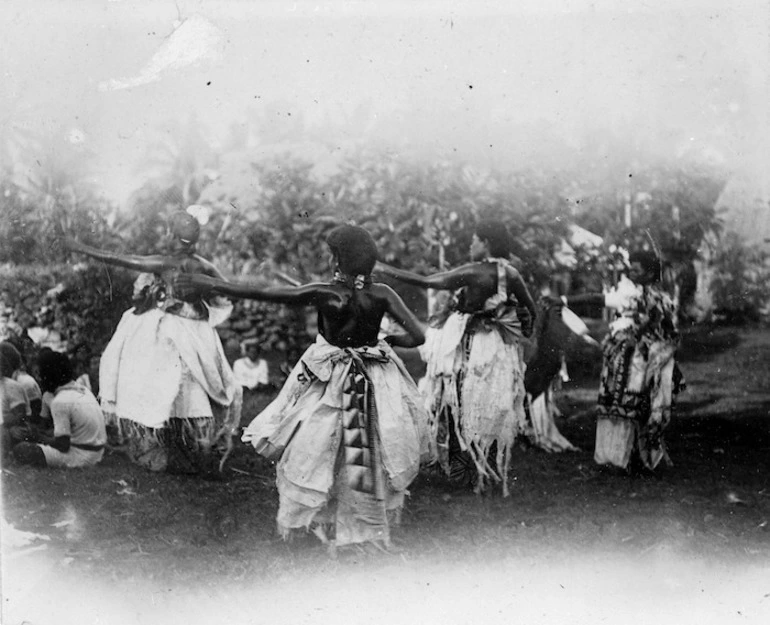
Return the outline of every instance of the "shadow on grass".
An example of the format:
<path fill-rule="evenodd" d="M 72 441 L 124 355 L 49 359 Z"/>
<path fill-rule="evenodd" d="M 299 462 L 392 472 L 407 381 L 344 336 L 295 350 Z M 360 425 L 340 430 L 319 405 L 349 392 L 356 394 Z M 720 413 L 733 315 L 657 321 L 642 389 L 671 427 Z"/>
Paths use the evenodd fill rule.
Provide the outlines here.
<path fill-rule="evenodd" d="M 678 359 L 682 362 L 694 362 L 706 360 L 715 355 L 737 347 L 741 341 L 739 331 L 735 328 L 710 325 L 698 325 L 685 329 L 682 333 L 682 339 L 677 355 Z"/>
<path fill-rule="evenodd" d="M 705 443 L 720 447 L 730 446 L 746 448 L 746 450 L 759 451 L 763 450 L 770 459 L 770 420 L 768 416 L 770 406 L 753 409 L 733 412 L 724 416 L 706 416 L 674 418 L 667 432 L 667 439 L 672 442 L 678 439 L 692 440 L 699 439 Z"/>

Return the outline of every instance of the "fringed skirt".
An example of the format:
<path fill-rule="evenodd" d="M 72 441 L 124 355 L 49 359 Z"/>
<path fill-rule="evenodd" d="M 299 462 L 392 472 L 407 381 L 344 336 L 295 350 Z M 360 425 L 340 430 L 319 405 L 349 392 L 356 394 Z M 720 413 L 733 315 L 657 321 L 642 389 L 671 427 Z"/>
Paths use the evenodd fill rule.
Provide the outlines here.
<path fill-rule="evenodd" d="M 426 386 L 431 417 L 431 428 L 437 448 L 439 463 L 451 480 L 472 484 L 477 493 L 483 491 L 490 482 L 501 483 L 504 496 L 509 496 L 508 475 L 513 444 L 519 435 L 531 436 L 531 429 L 525 410 L 524 366 L 522 342 L 484 324 L 475 324 L 471 314 L 452 313 L 441 329 L 433 331 L 424 351 L 427 362 Z"/>
<path fill-rule="evenodd" d="M 554 418 L 561 414 L 554 399 L 554 388 L 558 382 L 552 380 L 545 391 L 533 399 L 531 395 L 527 395 L 526 405 L 532 429 L 532 441 L 538 447 L 550 453 L 557 453 L 565 451 L 575 451 L 579 450 L 559 431 Z"/>
<path fill-rule="evenodd" d="M 151 428 L 127 419 L 117 419 L 112 429 L 114 433 L 113 444 L 121 445 L 132 462 L 152 471 L 164 471 L 174 474 L 197 475 L 204 477 L 215 477 L 221 472 L 222 466 L 232 447 L 232 437 L 237 428 L 238 424 L 229 425 L 220 423 L 213 417 L 200 417 L 198 418 L 171 418 L 165 426 L 160 428 Z"/>
<path fill-rule="evenodd" d="M 416 387 L 400 360 L 388 345 L 382 342 L 375 347 L 344 349 L 331 346 L 320 335 L 295 367 L 280 394 L 245 430 L 243 440 L 252 444 L 264 456 L 277 459 L 277 484 L 279 493 L 278 530 L 285 538 L 296 529 L 317 529 L 319 534 L 340 545 L 370 541 L 389 544 L 391 525 L 399 520 L 408 486 L 417 474 L 421 460 L 428 460 L 427 414 L 421 406 Z"/>

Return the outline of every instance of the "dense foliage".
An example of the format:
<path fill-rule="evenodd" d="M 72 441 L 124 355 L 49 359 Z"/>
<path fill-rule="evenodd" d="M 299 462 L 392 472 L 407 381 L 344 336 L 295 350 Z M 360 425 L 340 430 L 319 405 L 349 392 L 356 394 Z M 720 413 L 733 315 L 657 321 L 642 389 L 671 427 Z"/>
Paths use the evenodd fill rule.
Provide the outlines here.
<path fill-rule="evenodd" d="M 0 267 L 0 301 L 6 308 L 7 314 L 16 327 L 8 333 L 24 340 L 26 330 L 40 327 L 54 332 L 70 347 L 85 341 L 96 354 L 103 349 L 113 332 L 123 312 L 130 306 L 133 278 L 130 272 L 97 264 L 82 263 L 77 265 L 50 264 L 4 265 Z"/>
<path fill-rule="evenodd" d="M 665 267 L 664 280 L 670 291 L 677 292 L 684 308 L 693 295 L 692 264 L 697 258 L 704 238 L 708 233 L 720 233 L 721 224 L 714 207 L 724 184 L 724 176 L 720 172 L 701 167 L 668 167 L 656 166 L 633 174 L 615 186 L 609 180 L 592 195 L 576 199 L 575 222 L 605 238 L 601 254 L 584 251 L 576 277 L 576 282 L 589 284 L 595 289 L 597 275 L 603 283 L 612 282 L 618 270 L 617 248 L 655 250 L 661 257 Z"/>
<path fill-rule="evenodd" d="M 117 211 L 92 190 L 80 167 L 68 178 L 66 164 L 88 159 L 86 154 L 70 154 L 65 161 L 48 160 L 35 180 L 23 182 L 8 168 L 0 170 L 0 192 L 6 218 L 0 224 L 0 261 L 23 267 L 31 263 L 60 263 L 55 270 L 31 270 L 24 280 L 37 280 L 36 293 L 44 294 L 59 283 L 55 308 L 42 294 L 34 304 L 21 283 L 6 282 L 3 297 L 23 326 L 47 306 L 48 321 L 76 342 L 84 337 L 97 346 L 104 345 L 125 307 L 133 274 L 93 264 L 80 268 L 85 259 L 64 252 L 60 240 L 65 232 L 98 247 L 141 255 L 162 251 L 167 215 L 194 202 L 207 206 L 211 217 L 203 229 L 198 250 L 234 278 L 305 282 L 325 278 L 329 271 L 324 239 L 329 229 L 348 220 L 366 227 L 375 236 L 383 261 L 425 274 L 466 263 L 474 226 L 482 219 L 493 218 L 505 222 L 516 237 L 514 259 L 534 290 L 568 273 L 574 290 L 594 290 L 614 280 L 622 263 L 618 247 L 655 247 L 667 263 L 669 284 L 685 299 L 691 295 L 692 265 L 705 233 L 720 231 L 714 205 L 725 180 L 722 172 L 674 163 L 634 168 L 600 166 L 597 159 L 559 170 L 534 167 L 516 171 L 481 169 L 448 160 L 428 163 L 386 152 L 351 146 L 329 158 L 301 158 L 287 146 L 264 146 L 249 133 L 215 149 L 197 124 L 179 124 L 148 150 L 142 185 L 134 192 L 127 210 Z M 231 321 L 220 329 L 224 339 L 255 336 L 269 348 L 291 350 L 306 345 L 312 331 L 306 310 L 237 301 Z M 573 223 L 603 237 L 600 246 L 572 244 L 573 262 L 565 264 L 555 252 L 563 249 Z M 425 312 L 424 294 L 403 288 L 406 301 L 419 313 Z M 721 262 L 725 268 L 737 263 L 737 244 L 730 243 Z M 761 298 L 757 295 L 744 300 L 756 308 Z M 725 291 L 723 306 L 736 299 Z"/>
<path fill-rule="evenodd" d="M 757 320 L 761 311 L 766 310 L 768 303 L 768 294 L 770 290 L 770 257 L 758 248 L 744 246 L 737 236 L 728 233 L 716 249 L 713 264 L 715 271 L 712 287 L 715 311 L 729 322 L 738 322 L 748 320 Z"/>

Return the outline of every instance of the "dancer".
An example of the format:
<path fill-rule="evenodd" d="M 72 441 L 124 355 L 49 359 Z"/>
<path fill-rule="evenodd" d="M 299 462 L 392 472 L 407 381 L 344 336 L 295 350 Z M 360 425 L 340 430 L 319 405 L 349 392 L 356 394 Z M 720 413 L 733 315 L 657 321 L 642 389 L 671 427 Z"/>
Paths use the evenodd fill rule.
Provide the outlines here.
<path fill-rule="evenodd" d="M 629 255 L 629 277 L 624 276 L 614 290 L 605 294 L 582 294 L 566 298 L 566 304 L 591 303 L 615 309 L 616 317 L 603 344 L 603 361 L 598 402 L 598 414 L 594 460 L 601 465 L 611 465 L 630 472 L 654 470 L 661 461 L 671 465 L 663 435 L 670 420 L 673 397 L 684 388 L 683 379 L 675 361 L 675 353 L 678 343 L 677 318 L 673 300 L 658 286 L 662 265 L 654 252 L 640 251 Z"/>
<path fill-rule="evenodd" d="M 439 330 L 432 332 L 424 350 L 427 362 L 426 382 L 432 416 L 431 435 L 437 444 L 440 465 L 454 481 L 469 481 L 481 493 L 489 480 L 501 482 L 504 497 L 509 495 L 507 475 L 512 446 L 517 436 L 529 432 L 525 409 L 524 371 L 522 339 L 531 335 L 536 313 L 535 304 L 520 274 L 506 259 L 511 254 L 512 240 L 504 224 L 492 221 L 478 223 L 470 249 L 471 263 L 452 270 L 425 277 L 380 263 L 378 267 L 382 273 L 419 287 L 456 291 L 450 303 L 451 313 Z"/>
<path fill-rule="evenodd" d="M 182 273 L 195 272 L 221 277 L 215 266 L 194 252 L 201 226 L 192 215 L 179 210 L 170 217 L 168 243 L 164 254 L 147 256 L 122 255 L 93 248 L 70 239 L 66 241 L 69 249 L 114 265 L 143 272 L 134 283 L 134 306 L 125 313 L 101 358 L 99 378 L 100 397 L 114 443 L 125 443 L 129 459 L 153 471 L 199 475 L 217 479 L 232 444 L 232 436 L 239 425 L 242 394 L 224 354 L 215 326 L 228 317 L 232 305 L 217 298 L 205 298 L 174 286 L 172 279 Z"/>
<path fill-rule="evenodd" d="M 420 345 L 425 338 L 419 322 L 391 287 L 372 282 L 370 275 L 378 254 L 370 233 L 359 227 L 344 224 L 332 230 L 327 237 L 333 277 L 329 283 L 314 283 L 301 286 L 263 287 L 255 284 L 231 283 L 200 275 L 179 276 L 177 284 L 234 297 L 255 299 L 317 308 L 319 334 L 294 367 L 276 399 L 246 427 L 242 440 L 251 443 L 260 454 L 277 460 L 277 483 L 279 494 L 278 529 L 285 539 L 296 529 L 310 529 L 331 548 L 352 543 L 368 543 L 388 548 L 391 524 L 398 522 L 407 488 L 417 474 L 421 460 L 430 460 L 427 432 L 427 418 L 414 383 L 392 346 L 409 347 Z M 407 332 L 378 338 L 381 321 L 387 313 Z"/>

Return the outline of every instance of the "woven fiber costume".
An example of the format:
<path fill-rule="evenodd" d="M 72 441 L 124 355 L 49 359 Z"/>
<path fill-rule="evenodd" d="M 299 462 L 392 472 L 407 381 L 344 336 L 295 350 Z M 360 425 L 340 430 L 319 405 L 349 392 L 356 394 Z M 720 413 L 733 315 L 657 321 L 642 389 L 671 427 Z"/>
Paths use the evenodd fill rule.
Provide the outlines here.
<path fill-rule="evenodd" d="M 524 366 L 522 342 L 523 336 L 517 301 L 507 292 L 506 259 L 488 259 L 497 265 L 497 292 L 486 300 L 481 310 L 465 310 L 462 289 L 455 294 L 452 311 L 440 327 L 429 333 L 423 352 L 427 365 L 425 384 L 431 416 L 431 434 L 437 445 L 440 465 L 451 478 L 461 480 L 471 478 L 478 493 L 484 489 L 488 481 L 501 482 L 504 496 L 509 495 L 507 474 L 510 463 L 512 446 L 519 435 L 528 434 L 530 429 L 525 412 Z"/>

